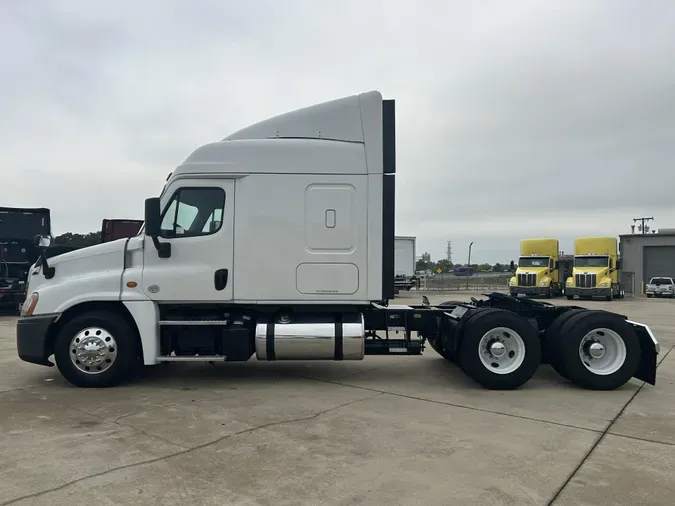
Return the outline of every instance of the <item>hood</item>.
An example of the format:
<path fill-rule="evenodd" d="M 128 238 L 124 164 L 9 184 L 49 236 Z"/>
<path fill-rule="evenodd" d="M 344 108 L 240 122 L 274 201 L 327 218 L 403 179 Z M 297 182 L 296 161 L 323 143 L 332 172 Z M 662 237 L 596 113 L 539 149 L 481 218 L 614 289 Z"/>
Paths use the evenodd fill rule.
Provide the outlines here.
<path fill-rule="evenodd" d="M 94 275 L 108 277 L 114 277 L 121 274 L 124 268 L 124 254 L 125 244 L 128 239 L 124 238 L 119 240 L 100 244 L 68 252 L 48 259 L 49 266 L 55 268 L 55 276 L 50 279 L 45 279 L 42 267 L 31 268 L 28 280 L 28 290 L 32 292 L 48 287 L 71 282 L 76 279 L 86 278 Z"/>
<path fill-rule="evenodd" d="M 61 254 L 47 259 L 50 266 L 55 266 L 77 260 L 118 252 L 123 252 L 127 238 L 123 238 L 117 240 L 90 246 Z"/>

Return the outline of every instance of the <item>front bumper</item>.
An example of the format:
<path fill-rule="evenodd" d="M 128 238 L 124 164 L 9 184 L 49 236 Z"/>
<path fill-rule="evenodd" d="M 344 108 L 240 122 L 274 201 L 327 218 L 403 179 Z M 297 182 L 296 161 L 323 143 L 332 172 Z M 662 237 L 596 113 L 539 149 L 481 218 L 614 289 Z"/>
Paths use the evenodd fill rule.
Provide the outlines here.
<path fill-rule="evenodd" d="M 17 349 L 19 358 L 24 361 L 31 363 L 48 366 L 55 365 L 47 359 L 53 354 L 53 343 L 49 339 L 49 331 L 51 326 L 58 316 L 50 313 L 49 315 L 39 315 L 19 318 L 16 329 L 17 339 Z"/>
<path fill-rule="evenodd" d="M 568 296 L 572 296 L 576 295 L 580 297 L 608 297 L 611 293 L 612 288 L 587 288 L 565 287 L 565 294 Z"/>
<path fill-rule="evenodd" d="M 523 294 L 527 296 L 546 296 L 549 292 L 549 287 L 532 287 L 514 286 L 510 286 L 509 289 L 511 295 Z"/>

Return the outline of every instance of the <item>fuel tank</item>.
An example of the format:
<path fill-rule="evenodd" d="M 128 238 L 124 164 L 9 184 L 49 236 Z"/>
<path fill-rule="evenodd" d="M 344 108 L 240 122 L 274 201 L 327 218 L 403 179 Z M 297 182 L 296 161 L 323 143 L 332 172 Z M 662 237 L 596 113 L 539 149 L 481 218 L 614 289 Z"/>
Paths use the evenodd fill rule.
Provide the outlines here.
<path fill-rule="evenodd" d="M 293 317 L 289 323 L 280 323 L 274 320 L 260 320 L 256 321 L 255 348 L 257 359 L 263 361 L 286 360 L 362 360 L 365 354 L 365 328 L 363 315 L 359 313 L 326 315 L 303 315 Z"/>

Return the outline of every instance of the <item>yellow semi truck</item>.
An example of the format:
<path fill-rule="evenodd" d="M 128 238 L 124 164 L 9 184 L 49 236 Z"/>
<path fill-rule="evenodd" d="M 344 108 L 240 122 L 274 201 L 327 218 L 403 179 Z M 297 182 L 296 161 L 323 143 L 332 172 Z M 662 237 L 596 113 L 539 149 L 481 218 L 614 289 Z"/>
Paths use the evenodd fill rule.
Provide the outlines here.
<path fill-rule="evenodd" d="M 620 264 L 617 237 L 581 237 L 574 240 L 574 265 L 572 275 L 566 280 L 565 293 L 569 301 L 576 296 L 580 298 L 603 297 L 607 300 L 612 300 L 616 298 L 623 298 L 624 291 L 619 281 Z"/>
<path fill-rule="evenodd" d="M 545 238 L 541 239 L 523 239 L 520 243 L 520 255 L 515 275 L 510 279 L 509 286 L 510 295 L 516 297 L 520 294 L 528 296 L 538 296 L 551 297 L 562 295 L 562 284 L 559 278 L 559 243 L 557 239 Z"/>

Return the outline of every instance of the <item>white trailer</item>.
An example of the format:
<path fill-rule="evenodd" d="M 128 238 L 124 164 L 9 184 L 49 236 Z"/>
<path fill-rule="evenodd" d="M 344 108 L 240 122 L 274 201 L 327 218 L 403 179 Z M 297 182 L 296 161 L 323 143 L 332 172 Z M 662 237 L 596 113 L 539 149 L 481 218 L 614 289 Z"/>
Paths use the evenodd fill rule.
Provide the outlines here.
<path fill-rule="evenodd" d="M 23 361 L 52 367 L 52 354 L 62 375 L 75 386 L 109 387 L 132 378 L 141 366 L 180 361 L 247 361 L 255 354 L 258 360 L 361 360 L 366 355 L 420 355 L 427 344 L 485 388 L 514 389 L 530 380 L 542 360 L 548 360 L 564 377 L 585 388 L 614 389 L 634 377 L 654 385 L 659 344 L 648 327 L 616 313 L 545 304 L 496 293 L 470 303 L 447 302 L 434 307 L 424 300 L 418 305 L 390 305 L 395 289 L 395 102 L 374 91 L 296 110 L 255 124 L 223 139 L 197 148 L 168 178 L 160 196 L 146 199 L 144 226 L 136 236 L 98 244 L 50 258 L 47 252 L 49 237 L 35 237 L 44 250 L 30 270 L 26 296 L 17 325 L 17 352 Z"/>
<path fill-rule="evenodd" d="M 416 265 L 416 238 L 409 236 L 395 236 L 395 275 L 410 278 L 415 277 Z"/>

